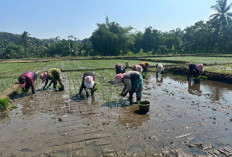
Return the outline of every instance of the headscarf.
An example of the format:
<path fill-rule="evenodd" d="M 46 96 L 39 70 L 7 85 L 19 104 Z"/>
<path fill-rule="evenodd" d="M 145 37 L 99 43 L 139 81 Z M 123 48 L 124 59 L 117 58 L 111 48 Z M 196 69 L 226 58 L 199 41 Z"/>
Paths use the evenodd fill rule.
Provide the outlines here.
<path fill-rule="evenodd" d="M 46 80 L 47 78 L 47 72 L 42 73 L 40 76 L 40 78 L 42 81 L 43 84 Z"/>
<path fill-rule="evenodd" d="M 140 72 L 138 73 L 142 73 L 143 69 L 140 65 L 135 65 L 133 68 L 134 70 Z"/>
<path fill-rule="evenodd" d="M 84 79 L 84 84 L 86 88 L 93 88 L 94 84 L 93 77 L 91 76 L 86 76 Z"/>
<path fill-rule="evenodd" d="M 198 64 L 197 63 L 196 68 L 201 72 L 205 71 L 203 69 L 203 64 Z"/>
<path fill-rule="evenodd" d="M 26 85 L 26 78 L 24 77 L 19 77 L 18 82 L 19 80 L 19 86 L 20 88 L 24 88 Z"/>
<path fill-rule="evenodd" d="M 119 73 L 121 74 L 117 74 L 115 77 L 115 83 L 117 84 L 121 82 L 122 82 L 122 80 L 125 74 L 123 73 Z"/>
<path fill-rule="evenodd" d="M 157 67 L 157 70 L 158 72 L 162 72 L 163 70 L 163 64 L 159 63 L 158 62 L 156 69 Z"/>

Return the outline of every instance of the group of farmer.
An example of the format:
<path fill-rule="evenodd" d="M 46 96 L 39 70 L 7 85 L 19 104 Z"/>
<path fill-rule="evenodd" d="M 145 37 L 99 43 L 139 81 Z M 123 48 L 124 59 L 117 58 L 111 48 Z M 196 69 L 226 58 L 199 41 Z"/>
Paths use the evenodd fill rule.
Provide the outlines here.
<path fill-rule="evenodd" d="M 143 62 L 141 63 L 133 66 L 131 71 L 126 72 L 126 69 L 130 68 L 129 67 L 128 63 L 127 63 L 125 68 L 121 63 L 115 65 L 116 76 L 115 77 L 115 84 L 123 83 L 124 87 L 121 93 L 121 94 L 124 98 L 129 92 L 129 100 L 132 101 L 133 94 L 136 93 L 136 97 L 137 101 L 141 101 L 141 95 L 143 87 L 143 77 L 142 73 L 147 73 L 150 66 L 148 62 Z M 59 91 L 65 90 L 64 89 L 64 84 L 62 83 L 61 70 L 57 68 L 52 68 L 47 71 L 42 73 L 40 76 L 40 78 L 45 85 L 43 86 L 43 90 L 50 87 L 52 83 L 53 84 L 53 88 L 57 88 L 58 86 Z M 28 71 L 28 72 L 21 74 L 18 79 L 19 83 L 19 87 L 22 88 L 23 91 L 27 93 L 31 87 L 31 89 L 33 94 L 35 93 L 35 82 L 37 79 L 37 74 L 34 72 Z M 95 90 L 95 82 L 94 84 L 95 78 L 93 72 L 86 72 L 83 76 L 82 81 L 81 88 L 80 86 L 79 94 L 81 94 L 83 90 L 84 89 L 86 93 L 86 96 L 89 96 L 87 89 L 91 89 L 91 95 L 93 95 Z M 190 77 L 198 77 L 203 70 L 203 65 L 201 64 L 190 64 L 189 67 L 188 80 L 190 80 Z M 156 74 L 162 73 L 164 69 L 163 70 L 163 65 L 160 63 L 156 65 L 157 72 Z M 50 79 L 50 82 L 48 86 L 47 85 L 49 81 Z M 59 83 L 59 86 L 56 84 Z"/>
<path fill-rule="evenodd" d="M 58 87 L 59 90 L 59 91 L 63 91 L 64 89 L 64 85 L 62 82 L 61 70 L 57 68 L 52 68 L 45 72 L 43 72 L 40 76 L 40 78 L 42 81 L 43 84 L 45 81 L 45 85 L 43 86 L 43 90 L 50 87 L 53 83 L 53 88 L 55 89 Z M 18 79 L 19 83 L 19 87 L 23 89 L 21 90 L 26 93 L 28 92 L 31 87 L 33 95 L 35 92 L 35 82 L 37 79 L 37 74 L 34 72 L 28 71 L 28 72 L 21 74 Z M 86 92 L 87 97 L 88 95 L 88 91 L 87 93 L 86 89 L 91 89 L 91 93 L 93 96 L 94 90 L 94 79 L 95 81 L 94 74 L 91 72 L 87 72 L 83 75 L 82 84 L 80 88 L 79 94 L 81 94 L 81 93 L 84 88 Z M 50 79 L 50 82 L 48 86 L 47 85 L 49 81 Z M 57 87 L 57 82 L 59 83 L 59 87 L 58 85 Z"/>
<path fill-rule="evenodd" d="M 149 63 L 145 62 L 140 63 L 140 64 L 133 66 L 132 71 L 129 71 L 125 73 L 125 69 L 122 64 L 116 64 L 115 67 L 116 74 L 115 79 L 115 84 L 121 83 L 121 81 L 124 85 L 124 87 L 121 93 L 121 94 L 124 98 L 129 92 L 129 100 L 132 101 L 133 94 L 136 93 L 136 97 L 137 101 L 140 101 L 141 99 L 141 95 L 143 87 L 143 78 L 142 74 L 143 72 L 147 72 L 150 66 Z"/>

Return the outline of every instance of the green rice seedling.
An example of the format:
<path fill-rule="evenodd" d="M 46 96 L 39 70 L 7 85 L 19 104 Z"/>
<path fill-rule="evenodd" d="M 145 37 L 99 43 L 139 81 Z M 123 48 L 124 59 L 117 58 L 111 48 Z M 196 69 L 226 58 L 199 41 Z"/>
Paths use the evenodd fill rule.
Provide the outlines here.
<path fill-rule="evenodd" d="M 9 109 L 11 105 L 10 104 L 7 98 L 0 98 L 0 110 L 5 110 Z"/>
<path fill-rule="evenodd" d="M 58 83 L 56 86 L 57 88 L 61 88 L 61 87 Z"/>
<path fill-rule="evenodd" d="M 19 107 L 15 105 L 14 105 L 10 107 L 12 108 L 10 109 L 17 109 Z"/>
<path fill-rule="evenodd" d="M 67 72 L 68 82 L 69 89 L 70 95 L 71 98 L 73 94 L 73 91 L 71 87 L 71 83 L 70 72 Z"/>
<path fill-rule="evenodd" d="M 198 76 L 198 79 L 207 80 L 207 76 L 203 76 L 202 75 Z"/>
<path fill-rule="evenodd" d="M 75 80 L 74 73 L 73 71 L 71 74 L 72 83 L 74 88 L 74 90 L 77 94 L 78 90 L 76 84 L 77 84 Z"/>

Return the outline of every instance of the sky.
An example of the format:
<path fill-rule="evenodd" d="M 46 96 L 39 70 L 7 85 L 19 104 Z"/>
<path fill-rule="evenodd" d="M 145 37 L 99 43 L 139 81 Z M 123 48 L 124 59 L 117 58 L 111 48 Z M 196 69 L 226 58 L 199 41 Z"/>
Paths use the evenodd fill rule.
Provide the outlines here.
<path fill-rule="evenodd" d="M 110 22 L 117 22 L 123 27 L 132 26 L 135 31 L 144 31 L 144 29 L 150 26 L 154 29 L 165 31 L 169 31 L 173 29 L 179 28 L 183 29 L 201 20 L 207 21 L 213 12 L 213 11 L 210 7 L 216 3 L 216 0 L 0 0 L 0 32 L 7 32 L 17 34 L 21 34 L 26 30 L 33 37 L 42 39 L 51 38 L 59 36 L 66 39 L 70 34 L 79 39 L 89 38 L 97 27 L 97 23 L 105 23 L 106 16 L 108 17 Z"/>

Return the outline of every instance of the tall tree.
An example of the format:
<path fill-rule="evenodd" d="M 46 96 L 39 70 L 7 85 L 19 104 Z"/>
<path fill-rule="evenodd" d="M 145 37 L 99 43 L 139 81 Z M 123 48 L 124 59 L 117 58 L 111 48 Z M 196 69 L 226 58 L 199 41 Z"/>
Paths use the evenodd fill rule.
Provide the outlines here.
<path fill-rule="evenodd" d="M 231 2 L 228 6 L 227 4 L 227 0 L 217 0 L 215 5 L 214 5 L 210 7 L 216 11 L 217 12 L 213 14 L 209 17 L 212 19 L 217 19 L 221 24 L 223 26 L 227 25 L 228 23 L 232 21 L 232 12 L 229 12 L 230 8 L 232 7 L 232 3 Z"/>
<path fill-rule="evenodd" d="M 92 44 L 93 48 L 98 54 L 106 56 L 114 56 L 119 55 L 126 52 L 133 42 L 131 41 L 130 30 L 133 28 L 131 27 L 125 27 L 127 28 L 122 27 L 117 23 L 113 22 L 109 22 L 108 17 L 106 17 L 106 22 L 102 24 L 96 24 L 98 25 L 98 29 L 93 32 L 91 37 L 90 40 Z"/>

